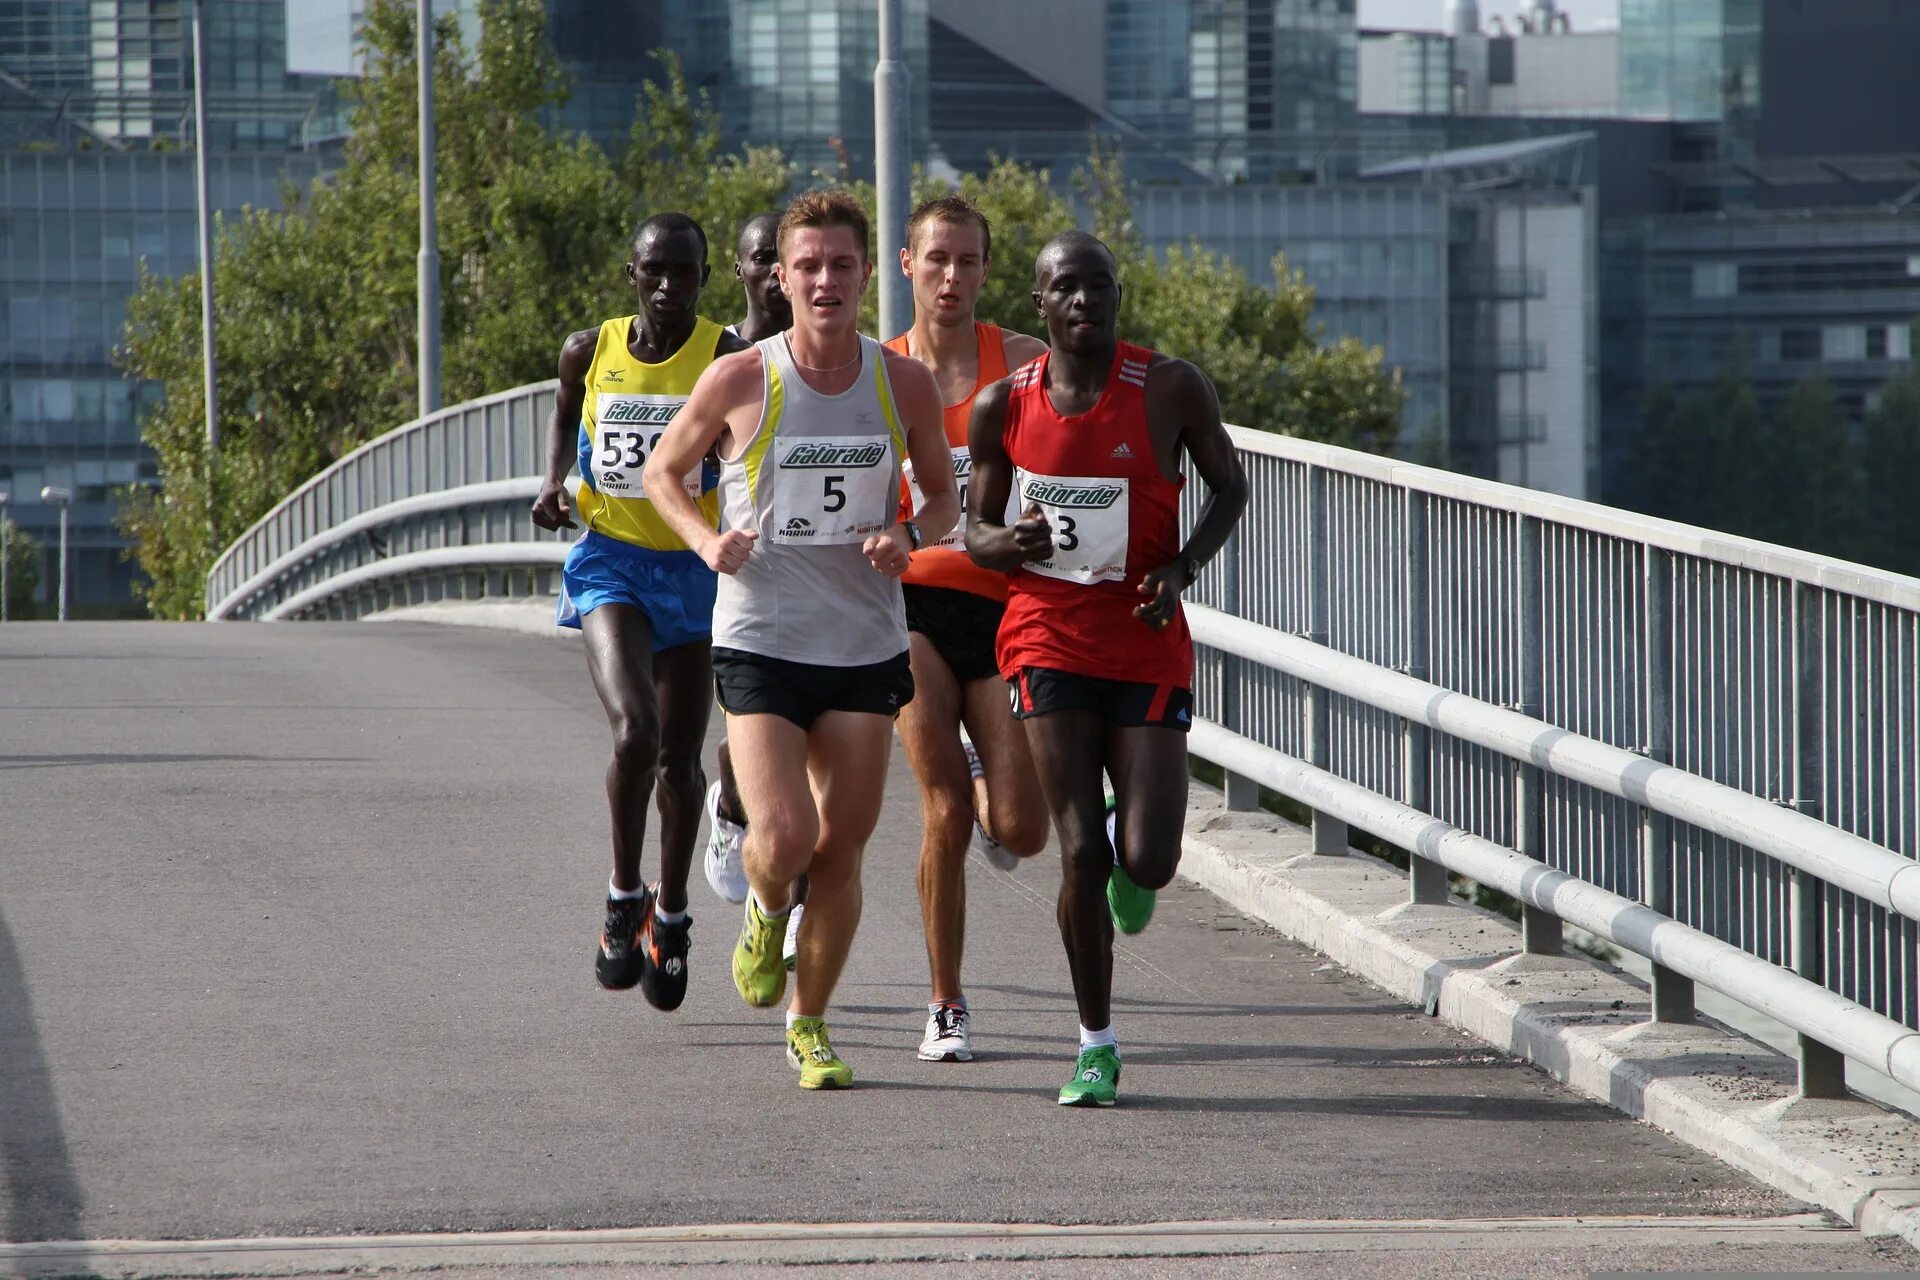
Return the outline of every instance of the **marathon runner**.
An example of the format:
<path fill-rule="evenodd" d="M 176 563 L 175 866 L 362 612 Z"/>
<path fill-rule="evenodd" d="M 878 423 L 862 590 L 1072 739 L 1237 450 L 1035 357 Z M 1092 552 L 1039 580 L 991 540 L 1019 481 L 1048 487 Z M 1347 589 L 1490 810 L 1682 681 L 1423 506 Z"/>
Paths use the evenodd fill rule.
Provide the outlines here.
<path fill-rule="evenodd" d="M 796 198 L 780 220 L 780 284 L 794 306 L 794 328 L 712 364 L 647 466 L 646 487 L 669 522 L 722 577 L 714 614 L 714 671 L 749 823 L 744 858 L 751 887 L 732 966 L 736 988 L 751 1007 L 775 1005 L 788 983 L 780 952 L 795 880 L 804 873 L 811 884 L 787 1020 L 788 1055 L 806 1089 L 850 1086 L 854 1073 L 832 1048 L 824 1015 L 857 927 L 861 906 L 860 861 L 878 816 L 894 717 L 914 696 L 898 578 L 917 546 L 947 536 L 958 516 L 935 381 L 922 364 L 890 353 L 856 331 L 859 300 L 872 273 L 867 216 L 856 201 L 842 192 L 813 191 Z M 718 446 L 722 524 L 713 530 L 677 479 Z M 897 519 L 902 462 L 910 457 L 922 479 L 925 502 L 907 521 Z"/>
<path fill-rule="evenodd" d="M 612 822 L 613 865 L 595 968 L 598 983 L 612 990 L 640 985 L 646 1000 L 663 1011 L 677 1008 L 685 997 L 690 923 L 686 890 L 704 780 L 700 760 L 710 713 L 710 628 L 716 576 L 660 516 L 643 491 L 640 468 L 703 372 L 718 355 L 744 350 L 746 344 L 695 312 L 708 273 L 706 235 L 694 220 L 681 213 L 659 213 L 640 224 L 625 271 L 638 293 L 639 311 L 568 336 L 559 357 L 559 388 L 549 438 L 547 471 L 530 516 L 544 530 L 575 529 L 564 482 L 577 457 L 581 478 L 577 512 L 587 528 L 565 560 L 557 623 L 583 630 L 588 671 L 613 729 L 613 753 L 605 781 Z M 713 522 L 718 503 L 714 468 L 695 457 L 674 479 L 697 518 Z M 660 878 L 650 886 L 639 873 L 651 793 L 660 815 Z"/>
<path fill-rule="evenodd" d="M 1248 488 L 1208 378 L 1192 365 L 1117 339 L 1121 289 L 1112 252 L 1092 235 L 1071 231 L 1047 243 L 1036 260 L 1034 299 L 1046 323 L 1052 351 L 979 393 L 969 433 L 973 463 L 967 547 L 981 566 L 1010 572 L 1009 602 L 998 640 L 998 661 L 1030 743 L 1063 854 L 1063 878 L 1056 911 L 1079 1009 L 1079 1049 L 1073 1075 L 1057 1094 L 1062 1105 L 1113 1105 L 1122 1064 L 1110 1012 L 1113 928 L 1139 933 L 1179 861 L 1187 788 L 1186 733 L 1190 727 L 1193 654 L 1179 595 L 1226 540 L 1246 505 Z M 1207 501 L 1184 547 L 1178 538 L 1183 455 L 1209 489 Z M 998 523 L 1016 491 L 1020 514 L 1011 525 Z M 1102 772 L 1114 788 L 1113 823 L 1107 819 Z"/>

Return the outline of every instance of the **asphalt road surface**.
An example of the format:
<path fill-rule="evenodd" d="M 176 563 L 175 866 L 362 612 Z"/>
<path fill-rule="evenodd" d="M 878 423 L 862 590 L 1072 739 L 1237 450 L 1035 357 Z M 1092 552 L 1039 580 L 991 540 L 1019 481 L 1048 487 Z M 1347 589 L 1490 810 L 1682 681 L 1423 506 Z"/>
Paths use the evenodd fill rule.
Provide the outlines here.
<path fill-rule="evenodd" d="M 783 1058 L 780 1014 L 743 1007 L 726 973 L 739 910 L 711 896 L 695 864 L 692 990 L 676 1015 L 595 987 L 591 970 L 606 874 L 605 725 L 576 643 L 461 628 L 392 624 L 21 624 L 0 627 L 0 1237 L 14 1242 L 798 1223 L 1138 1224 L 1229 1221 L 1751 1218 L 1804 1214 L 1806 1207 L 1466 1039 L 1182 884 L 1117 961 L 1116 1012 L 1126 1066 L 1120 1108 L 1082 1112 L 1051 1101 L 1072 1060 L 1076 1021 L 1051 912 L 1058 864 L 1046 853 L 1009 875 L 971 864 L 969 987 L 980 1059 L 970 1065 L 917 1062 L 927 980 L 913 883 L 919 824 L 911 777 L 897 755 L 866 869 L 867 912 L 830 1025 L 860 1084 L 847 1093 L 803 1094 Z M 1826 1267 L 1870 1267 L 1904 1255 L 1800 1217 Z M 828 1253 L 905 1266 L 940 1249 Z M 681 1253 L 684 1264 L 778 1258 L 752 1252 Z M 1435 1262 L 1392 1246 L 1400 1272 Z"/>

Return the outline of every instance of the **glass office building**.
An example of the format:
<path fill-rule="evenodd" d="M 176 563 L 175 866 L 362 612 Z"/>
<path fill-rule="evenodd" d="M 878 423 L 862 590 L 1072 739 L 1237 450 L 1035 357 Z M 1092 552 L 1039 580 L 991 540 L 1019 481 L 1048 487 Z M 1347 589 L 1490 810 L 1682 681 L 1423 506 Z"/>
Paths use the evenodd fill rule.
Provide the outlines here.
<path fill-rule="evenodd" d="M 1734 157 L 1749 149 L 1761 102 L 1761 35 L 1764 0 L 1621 0 L 1619 58 L 1621 114 L 1635 118 L 1717 123 L 1723 126 L 1724 152 Z"/>

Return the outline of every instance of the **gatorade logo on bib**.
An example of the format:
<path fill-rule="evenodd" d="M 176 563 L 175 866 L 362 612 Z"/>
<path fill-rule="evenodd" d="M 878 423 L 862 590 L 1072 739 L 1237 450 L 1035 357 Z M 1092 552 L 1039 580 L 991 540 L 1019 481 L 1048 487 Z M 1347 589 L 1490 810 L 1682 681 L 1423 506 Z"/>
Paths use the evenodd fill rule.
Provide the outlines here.
<path fill-rule="evenodd" d="M 596 491 L 610 497 L 645 500 L 641 470 L 687 398 L 683 395 L 601 393 L 596 397 L 589 476 Z M 682 480 L 688 495 L 697 498 L 701 495 L 701 470 L 697 464 Z"/>
<path fill-rule="evenodd" d="M 1027 563 L 1026 569 L 1047 576 L 1086 584 L 1124 580 L 1129 538 L 1129 480 L 1125 478 L 1087 478 L 1047 476 L 1017 469 L 1015 486 L 1021 511 L 1029 504 L 1039 506 L 1051 527 L 1055 553 L 1047 560 Z"/>
<path fill-rule="evenodd" d="M 772 530 L 775 542 L 811 545 L 841 545 L 859 542 L 891 525 L 895 508 L 888 498 L 897 499 L 890 444 L 867 435 L 833 438 L 817 437 L 775 442 Z"/>

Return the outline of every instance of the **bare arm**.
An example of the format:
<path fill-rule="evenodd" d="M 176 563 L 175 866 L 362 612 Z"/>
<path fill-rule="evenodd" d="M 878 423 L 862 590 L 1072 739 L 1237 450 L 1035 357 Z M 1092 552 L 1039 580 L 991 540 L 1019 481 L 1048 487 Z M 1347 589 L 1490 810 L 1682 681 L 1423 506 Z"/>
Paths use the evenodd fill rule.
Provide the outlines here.
<path fill-rule="evenodd" d="M 1156 443 L 1169 423 L 1175 436 L 1173 459 L 1176 466 L 1182 449 L 1208 490 L 1208 498 L 1188 540 L 1173 563 L 1148 571 L 1137 589 L 1143 598 L 1134 615 L 1158 628 L 1171 621 L 1181 592 L 1191 584 L 1200 566 L 1212 558 L 1224 544 L 1243 513 L 1248 500 L 1249 484 L 1230 437 L 1221 422 L 1217 395 L 1209 378 L 1186 361 L 1169 360 L 1155 365 L 1149 374 L 1148 409 Z"/>
<path fill-rule="evenodd" d="M 907 451 L 924 501 L 911 517 L 920 532 L 923 545 L 935 543 L 952 531 L 960 516 L 959 500 L 953 484 L 951 457 L 943 425 L 943 411 L 937 383 L 929 369 L 917 360 L 886 352 L 886 372 L 906 437 Z M 901 524 L 866 539 L 862 549 L 876 569 L 893 577 L 905 571 L 913 541 Z"/>
<path fill-rule="evenodd" d="M 1003 330 L 1003 348 L 1006 364 L 1010 370 L 1016 369 L 1047 352 L 1048 346 L 1043 340 L 1029 335 Z"/>
<path fill-rule="evenodd" d="M 1038 507 L 1030 504 L 1011 527 L 1000 523 L 1012 492 L 1013 468 L 1004 446 L 1004 430 L 1011 385 L 1005 378 L 979 391 L 969 420 L 969 448 L 972 459 L 966 544 L 969 555 L 981 567 L 1009 573 L 1025 562 L 1048 559 L 1054 553 L 1050 526 Z"/>
<path fill-rule="evenodd" d="M 553 531 L 575 528 L 564 483 L 575 461 L 577 441 L 586 388 L 585 384 L 598 338 L 598 330 L 584 330 L 570 335 L 563 344 L 558 363 L 559 387 L 549 430 L 546 473 L 530 514 L 537 527 Z"/>
<path fill-rule="evenodd" d="M 734 573 L 746 559 L 758 534 L 751 530 L 733 530 L 722 533 L 709 526 L 694 499 L 685 490 L 681 479 L 708 457 L 738 419 L 744 418 L 750 410 L 757 419 L 762 377 L 760 357 L 757 351 L 745 351 L 719 357 L 701 374 L 689 398 L 663 434 L 643 472 L 644 489 L 660 515 L 703 560 L 718 572 Z"/>

